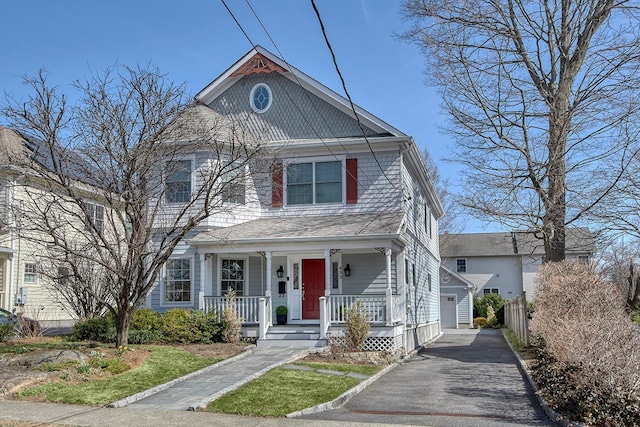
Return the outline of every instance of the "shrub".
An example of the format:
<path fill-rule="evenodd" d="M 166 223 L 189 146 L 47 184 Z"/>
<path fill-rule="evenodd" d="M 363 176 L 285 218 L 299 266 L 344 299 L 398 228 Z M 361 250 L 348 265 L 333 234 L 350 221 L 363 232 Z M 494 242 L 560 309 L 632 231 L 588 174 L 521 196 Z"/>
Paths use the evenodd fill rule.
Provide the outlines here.
<path fill-rule="evenodd" d="M 148 330 L 130 329 L 128 335 L 128 344 L 145 344 L 160 343 L 166 341 L 162 330 Z"/>
<path fill-rule="evenodd" d="M 116 330 L 115 323 L 112 316 L 108 315 L 104 316 L 77 322 L 74 326 L 69 339 L 73 341 L 82 341 L 86 340 L 90 341 L 109 342 L 115 342 Z"/>
<path fill-rule="evenodd" d="M 278 305 L 280 306 L 276 307 L 276 315 L 287 315 L 288 313 L 288 309 L 287 307 L 283 305 Z"/>
<path fill-rule="evenodd" d="M 368 336 L 370 328 L 367 317 L 368 317 L 361 300 L 357 300 L 352 306 L 347 313 L 347 316 L 345 328 L 345 343 L 348 349 L 361 350 L 363 347 Z"/>
<path fill-rule="evenodd" d="M 487 313 L 486 322 L 485 326 L 492 328 L 497 327 L 498 323 L 494 309 L 492 305 L 488 305 L 487 308 Z"/>
<path fill-rule="evenodd" d="M 233 289 L 228 289 L 225 295 L 227 299 L 227 305 L 224 309 L 222 315 L 222 327 L 221 329 L 222 341 L 226 343 L 233 343 L 235 344 L 239 342 L 241 337 L 241 332 L 242 320 L 238 315 L 235 308 L 235 293 Z"/>
<path fill-rule="evenodd" d="M 477 326 L 482 327 L 486 325 L 487 321 L 488 320 L 484 317 L 475 317 L 473 321 L 474 325 L 479 325 Z"/>
<path fill-rule="evenodd" d="M 487 318 L 487 310 L 488 306 L 492 306 L 496 314 L 498 323 L 504 323 L 504 312 L 502 309 L 502 320 L 498 315 L 504 305 L 504 300 L 499 294 L 495 293 L 490 293 L 483 296 L 482 298 L 474 297 L 474 316 L 479 317 L 483 317 Z"/>
<path fill-rule="evenodd" d="M 215 312 L 211 311 L 205 314 L 203 311 L 195 310 L 191 312 L 192 320 L 194 327 L 200 331 L 200 342 L 204 343 L 219 342 L 222 340 L 222 325 L 220 321 L 218 321 L 218 317 Z"/>
<path fill-rule="evenodd" d="M 1 325 L 0 323 L 0 342 L 4 342 L 8 340 L 13 337 L 16 333 L 16 331 L 15 324 L 11 323 L 6 324 L 2 323 Z"/>
<path fill-rule="evenodd" d="M 535 309 L 530 326 L 533 334 L 538 338 L 539 356 L 534 368 L 534 377 L 554 408 L 568 418 L 585 422 L 591 425 L 640 425 L 639 397 L 640 375 L 640 337 L 637 326 L 631 322 L 625 308 L 625 299 L 617 286 L 601 277 L 592 265 L 565 261 L 561 263 L 547 263 L 541 267 L 536 278 L 537 289 L 534 304 Z"/>
<path fill-rule="evenodd" d="M 164 338 L 167 342 L 178 343 L 191 343 L 200 342 L 202 339 L 202 333 L 196 326 L 190 310 L 179 308 L 175 308 L 167 311 L 162 317 L 164 326 L 163 330 Z"/>
<path fill-rule="evenodd" d="M 134 314 L 131 324 L 130 329 L 141 331 L 146 330 L 151 330 L 162 331 L 163 327 L 163 322 L 162 315 L 150 308 L 139 308 Z"/>

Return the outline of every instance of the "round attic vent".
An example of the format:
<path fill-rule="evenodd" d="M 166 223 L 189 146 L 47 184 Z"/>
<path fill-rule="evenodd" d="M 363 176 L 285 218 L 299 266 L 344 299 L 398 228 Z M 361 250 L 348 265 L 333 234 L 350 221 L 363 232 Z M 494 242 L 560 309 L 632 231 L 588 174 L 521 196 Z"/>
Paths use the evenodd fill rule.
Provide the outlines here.
<path fill-rule="evenodd" d="M 259 113 L 263 113 L 267 111 L 270 107 L 272 103 L 273 96 L 271 90 L 268 85 L 263 83 L 259 83 L 254 86 L 251 91 L 250 96 L 250 103 L 251 107 L 255 112 Z"/>

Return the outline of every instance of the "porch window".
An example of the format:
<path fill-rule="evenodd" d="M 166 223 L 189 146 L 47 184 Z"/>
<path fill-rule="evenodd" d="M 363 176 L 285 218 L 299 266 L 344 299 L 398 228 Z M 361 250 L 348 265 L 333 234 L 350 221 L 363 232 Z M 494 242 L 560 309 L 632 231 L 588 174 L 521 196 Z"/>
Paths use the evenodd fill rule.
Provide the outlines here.
<path fill-rule="evenodd" d="M 34 263 L 25 263 L 24 268 L 24 283 L 36 283 L 37 271 L 37 265 Z"/>
<path fill-rule="evenodd" d="M 326 162 L 317 162 L 292 164 L 288 166 L 286 175 L 287 181 L 287 205 L 293 205 L 310 204 L 339 203 L 343 201 L 343 183 L 342 162 L 338 161 L 330 161 Z"/>
<path fill-rule="evenodd" d="M 185 259 L 169 259 L 166 264 L 165 287 L 165 302 L 171 303 L 174 302 L 191 302 L 191 260 L 187 258 Z"/>
<path fill-rule="evenodd" d="M 224 168 L 226 171 L 224 179 L 222 195 L 224 202 L 243 204 L 245 203 L 245 175 L 244 164 L 240 162 L 226 162 Z"/>
<path fill-rule="evenodd" d="M 332 288 L 334 289 L 338 289 L 339 287 L 339 263 L 337 262 L 333 262 L 332 265 Z"/>
<path fill-rule="evenodd" d="M 456 262 L 456 271 L 459 273 L 466 273 L 467 271 L 466 259 L 457 259 Z"/>
<path fill-rule="evenodd" d="M 230 288 L 234 290 L 236 295 L 240 296 L 244 295 L 245 283 L 245 260 L 241 259 L 221 259 L 221 289 L 224 294 Z"/>
<path fill-rule="evenodd" d="M 191 196 L 191 160 L 182 160 L 180 161 L 170 161 L 165 164 L 166 168 L 165 199 L 167 203 L 183 203 L 188 202 Z"/>
<path fill-rule="evenodd" d="M 92 203 L 87 203 L 85 204 L 87 212 L 89 219 L 95 228 L 97 230 L 101 233 L 103 232 L 104 224 L 104 206 L 98 204 Z"/>

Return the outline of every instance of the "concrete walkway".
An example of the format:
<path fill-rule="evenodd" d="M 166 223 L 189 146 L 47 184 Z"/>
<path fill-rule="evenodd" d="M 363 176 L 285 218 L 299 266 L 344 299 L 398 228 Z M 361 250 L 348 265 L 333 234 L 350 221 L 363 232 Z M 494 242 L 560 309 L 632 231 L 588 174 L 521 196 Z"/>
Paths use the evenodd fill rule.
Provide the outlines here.
<path fill-rule="evenodd" d="M 130 403 L 125 400 L 117 402 L 115 406 L 122 406 L 129 409 L 176 410 L 181 411 L 192 410 L 204 407 L 212 400 L 237 388 L 249 381 L 262 375 L 273 368 L 289 363 L 306 355 L 309 350 L 298 347 L 279 347 L 275 346 L 257 349 L 253 349 L 251 353 L 226 363 L 209 367 L 183 381 L 173 381 L 169 387 L 165 386 L 158 392 Z"/>

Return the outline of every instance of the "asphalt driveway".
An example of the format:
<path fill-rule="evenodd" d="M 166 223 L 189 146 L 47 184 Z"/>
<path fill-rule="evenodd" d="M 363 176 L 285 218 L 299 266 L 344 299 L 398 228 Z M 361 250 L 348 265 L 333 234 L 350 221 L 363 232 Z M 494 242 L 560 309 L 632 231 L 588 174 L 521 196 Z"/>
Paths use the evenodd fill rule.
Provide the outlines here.
<path fill-rule="evenodd" d="M 495 330 L 446 330 L 444 335 L 437 341 L 421 351 L 407 362 L 387 374 L 351 400 L 342 409 L 305 416 L 309 419 L 335 420 L 389 424 L 403 424 L 453 427 L 458 426 L 496 427 L 501 426 L 554 426 L 540 407 L 529 385 L 519 371 L 516 360 L 500 332 Z"/>

